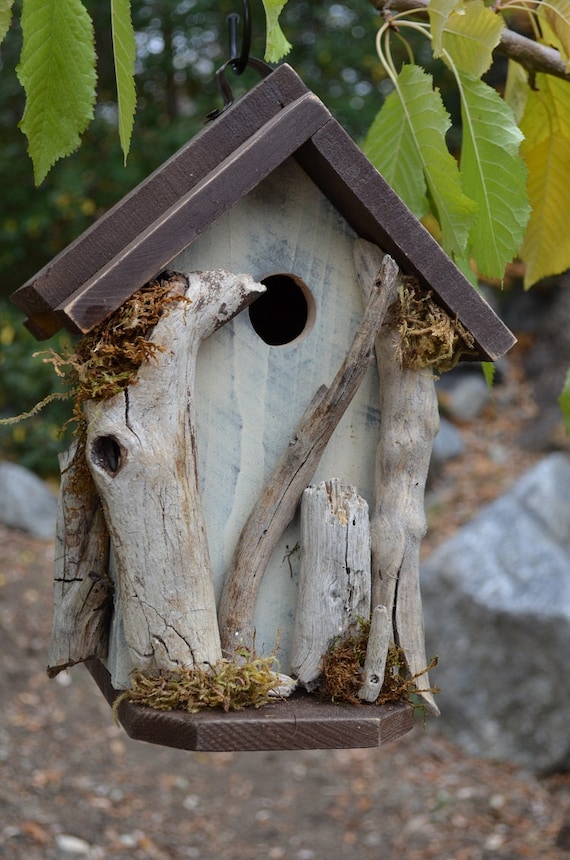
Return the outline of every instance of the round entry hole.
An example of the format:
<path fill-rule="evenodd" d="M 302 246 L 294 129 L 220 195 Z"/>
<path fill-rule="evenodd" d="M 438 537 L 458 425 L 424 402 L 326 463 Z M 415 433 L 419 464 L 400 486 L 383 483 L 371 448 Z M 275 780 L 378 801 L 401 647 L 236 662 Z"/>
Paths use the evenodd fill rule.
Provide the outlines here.
<path fill-rule="evenodd" d="M 275 274 L 263 278 L 261 282 L 266 286 L 266 292 L 249 307 L 250 322 L 258 335 L 267 345 L 277 346 L 289 344 L 297 340 L 312 327 L 314 319 L 314 301 L 308 288 L 298 277 L 288 274 Z"/>

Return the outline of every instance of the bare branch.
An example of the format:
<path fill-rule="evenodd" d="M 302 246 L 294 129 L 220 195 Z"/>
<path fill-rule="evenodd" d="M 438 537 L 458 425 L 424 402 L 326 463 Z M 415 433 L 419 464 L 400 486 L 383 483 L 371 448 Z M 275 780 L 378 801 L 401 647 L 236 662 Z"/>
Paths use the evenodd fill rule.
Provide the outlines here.
<path fill-rule="evenodd" d="M 519 63 L 532 75 L 541 72 L 559 78 L 570 81 L 570 74 L 567 70 L 566 64 L 557 50 L 541 44 L 531 39 L 506 28 L 503 32 L 500 43 L 496 49 L 496 51 Z M 368 0 L 380 13 L 387 17 L 392 13 L 420 11 L 426 10 L 428 6 L 428 0 Z"/>

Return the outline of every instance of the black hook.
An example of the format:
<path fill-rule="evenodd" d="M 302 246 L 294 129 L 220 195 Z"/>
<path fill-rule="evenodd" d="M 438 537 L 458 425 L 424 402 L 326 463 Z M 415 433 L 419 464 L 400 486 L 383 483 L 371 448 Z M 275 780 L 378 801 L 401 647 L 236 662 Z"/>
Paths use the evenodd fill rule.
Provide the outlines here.
<path fill-rule="evenodd" d="M 232 89 L 226 78 L 226 70 L 229 65 L 233 72 L 238 76 L 242 74 L 248 66 L 255 69 L 263 77 L 267 76 L 273 69 L 263 61 L 249 56 L 252 32 L 251 11 L 251 0 L 242 0 L 243 12 L 242 37 L 241 50 L 238 49 L 238 32 L 240 17 L 237 13 L 231 13 L 227 18 L 229 34 L 229 49 L 230 59 L 221 66 L 216 73 L 216 81 L 218 89 L 224 100 L 223 108 L 212 110 L 207 116 L 207 120 L 214 119 L 231 106 L 234 100 Z"/>
<path fill-rule="evenodd" d="M 241 51 L 238 51 L 238 29 L 240 17 L 237 13 L 231 13 L 227 18 L 229 33 L 229 49 L 230 63 L 233 70 L 236 75 L 240 76 L 248 65 L 251 42 L 252 27 L 251 20 L 251 7 L 250 0 L 242 0 L 243 13 L 242 36 L 242 40 Z"/>

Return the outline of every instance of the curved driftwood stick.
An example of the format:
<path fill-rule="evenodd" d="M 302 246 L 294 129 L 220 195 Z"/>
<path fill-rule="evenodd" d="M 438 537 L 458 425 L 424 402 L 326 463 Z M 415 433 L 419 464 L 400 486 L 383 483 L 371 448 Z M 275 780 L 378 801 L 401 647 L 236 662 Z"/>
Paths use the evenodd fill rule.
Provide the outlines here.
<path fill-rule="evenodd" d="M 94 657 L 107 657 L 108 635 L 113 603 L 113 586 L 108 574 L 109 552 L 109 538 L 99 497 L 95 487 L 89 480 L 78 478 L 78 464 L 75 458 L 75 445 L 60 457 L 61 480 L 56 535 L 54 570 L 53 618 L 47 672 L 49 677 L 54 677 L 65 668 Z"/>
<path fill-rule="evenodd" d="M 87 458 L 105 510 L 117 566 L 117 584 L 126 640 L 134 666 L 147 671 L 216 663 L 221 657 L 214 591 L 199 483 L 194 410 L 194 386 L 196 359 L 200 343 L 265 290 L 249 276 L 217 271 L 190 274 L 187 283 L 183 275 L 171 279 L 173 293 L 185 294 L 190 301 L 177 303 L 156 325 L 151 340 L 165 349 L 140 367 L 136 383 L 109 400 L 85 404 L 88 423 Z"/>
<path fill-rule="evenodd" d="M 410 370 L 401 367 L 398 358 L 399 332 L 386 324 L 376 342 L 376 353 L 380 382 L 380 401 L 381 423 L 376 468 L 376 492 L 375 507 L 371 522 L 372 562 L 372 606 L 385 605 L 393 626 L 393 641 L 402 648 L 411 675 L 422 675 L 415 681 L 418 691 L 430 688 L 425 651 L 423 615 L 419 582 L 420 546 L 427 527 L 424 510 L 424 492 L 434 439 L 439 427 L 439 415 L 432 368 Z M 364 295 L 369 291 L 370 273 L 379 266 L 383 254 L 377 247 L 360 239 L 355 244 L 355 258 Z M 430 712 L 437 715 L 439 711 L 431 693 L 423 691 L 419 695 Z M 397 279 L 393 283 L 392 299 L 396 297 Z"/>
<path fill-rule="evenodd" d="M 352 344 L 330 387 L 321 387 L 301 419 L 295 434 L 285 450 L 243 529 L 223 590 L 219 613 L 219 624 L 223 650 L 233 654 L 240 645 L 253 648 L 255 603 L 264 572 L 280 537 L 294 515 L 302 494 L 310 482 L 326 445 L 360 385 L 371 359 L 375 340 L 390 301 L 383 284 L 381 274 L 371 287 L 371 296 Z"/>

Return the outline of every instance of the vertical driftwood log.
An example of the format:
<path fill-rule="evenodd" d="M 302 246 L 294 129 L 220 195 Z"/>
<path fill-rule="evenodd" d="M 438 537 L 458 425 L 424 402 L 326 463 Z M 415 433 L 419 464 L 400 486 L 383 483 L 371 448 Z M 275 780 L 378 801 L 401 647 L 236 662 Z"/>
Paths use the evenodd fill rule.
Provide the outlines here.
<path fill-rule="evenodd" d="M 56 535 L 54 574 L 53 620 L 48 659 L 48 675 L 53 678 L 61 670 L 93 657 L 107 656 L 109 626 L 112 612 L 113 596 L 112 582 L 108 574 L 109 552 L 109 538 L 98 493 L 89 478 L 80 475 L 74 447 L 60 457 L 61 478 Z"/>
<path fill-rule="evenodd" d="M 299 590 L 291 664 L 293 674 L 309 691 L 317 686 L 321 670 L 322 658 L 335 638 L 344 636 L 351 628 L 355 629 L 359 618 L 368 618 L 370 611 L 370 535 L 368 505 L 357 493 L 355 488 L 344 485 L 336 479 L 305 489 L 302 500 L 300 536 L 301 552 L 299 580 Z"/>
<path fill-rule="evenodd" d="M 187 290 L 185 277 L 179 276 L 178 289 L 191 301 L 174 304 L 155 326 L 151 340 L 165 349 L 140 367 L 136 383 L 107 401 L 86 403 L 88 425 L 87 458 L 103 503 L 117 565 L 117 584 L 126 640 L 133 664 L 144 671 L 216 663 L 221 657 L 214 592 L 200 492 L 195 434 L 194 385 L 196 358 L 200 343 L 265 290 L 249 276 L 216 271 L 190 274 Z"/>
<path fill-rule="evenodd" d="M 254 609 L 263 574 L 280 537 L 293 518 L 303 492 L 310 483 L 325 447 L 362 381 L 373 354 L 374 341 L 381 326 L 389 303 L 380 277 L 375 278 L 364 314 L 348 353 L 329 388 L 322 386 L 305 412 L 292 439 L 285 450 L 242 531 L 223 590 L 219 613 L 219 623 L 223 649 L 232 654 L 241 644 L 252 649 L 254 637 Z"/>
<path fill-rule="evenodd" d="M 432 368 L 409 370 L 401 366 L 398 357 L 399 335 L 397 328 L 385 324 L 375 344 L 380 384 L 381 423 L 376 468 L 376 490 L 375 507 L 371 522 L 372 558 L 372 606 L 384 605 L 393 624 L 392 639 L 402 648 L 411 675 L 421 675 L 415 683 L 419 691 L 429 689 L 419 577 L 420 560 L 419 553 L 421 541 L 427 529 L 424 508 L 424 491 L 434 439 L 439 427 L 439 415 Z M 371 273 L 381 265 L 382 254 L 377 247 L 358 239 L 355 245 L 355 260 L 363 292 L 368 294 Z M 430 692 L 421 692 L 421 697 L 426 707 L 434 714 L 440 713 Z M 393 299 L 397 294 L 398 271 L 395 263 L 391 261 L 392 274 L 390 280 Z"/>
<path fill-rule="evenodd" d="M 392 632 L 392 625 L 385 605 L 374 606 L 370 621 L 370 630 L 367 645 L 365 661 L 362 673 L 363 684 L 358 693 L 359 698 L 368 702 L 375 702 L 380 694 L 384 681 L 387 658 Z"/>

